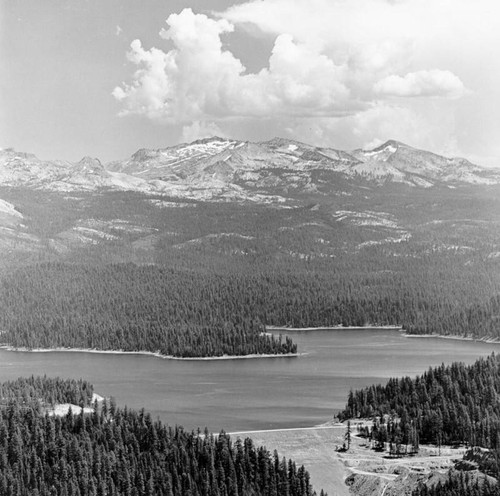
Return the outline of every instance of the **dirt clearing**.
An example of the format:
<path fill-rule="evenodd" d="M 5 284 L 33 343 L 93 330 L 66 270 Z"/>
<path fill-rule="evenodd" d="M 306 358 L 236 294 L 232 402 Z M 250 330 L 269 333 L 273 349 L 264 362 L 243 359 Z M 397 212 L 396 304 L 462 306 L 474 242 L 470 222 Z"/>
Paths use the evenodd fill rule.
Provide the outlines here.
<path fill-rule="evenodd" d="M 386 452 L 381 452 L 371 449 L 368 442 L 356 434 L 356 422 L 352 422 L 352 440 L 350 449 L 346 451 L 336 450 L 343 445 L 347 426 L 340 424 L 333 424 L 309 428 L 231 433 L 232 437 L 251 437 L 256 444 L 265 446 L 271 452 L 276 449 L 280 455 L 294 460 L 298 466 L 304 465 L 311 475 L 311 481 L 318 494 L 322 488 L 331 496 L 398 496 L 409 495 L 419 482 L 433 484 L 445 478 L 448 470 L 454 466 L 455 461 L 462 458 L 464 449 L 454 449 L 447 447 L 422 446 L 418 455 L 393 458 Z"/>

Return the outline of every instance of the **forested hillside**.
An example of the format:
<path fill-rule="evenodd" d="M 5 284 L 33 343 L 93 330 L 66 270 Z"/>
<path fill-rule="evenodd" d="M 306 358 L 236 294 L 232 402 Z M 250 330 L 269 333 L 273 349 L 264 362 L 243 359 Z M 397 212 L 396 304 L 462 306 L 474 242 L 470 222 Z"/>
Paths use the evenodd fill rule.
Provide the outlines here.
<path fill-rule="evenodd" d="M 126 191 L 75 191 L 71 195 L 52 191 L 0 187 L 5 212 L 0 217 L 0 245 L 5 247 L 0 262 L 0 291 L 2 340 L 19 347 L 69 346 L 158 351 L 179 356 L 291 352 L 292 344 L 274 344 L 262 334 L 263 325 L 303 327 L 317 326 L 402 325 L 408 333 L 500 338 L 498 302 L 500 293 L 500 188 L 475 186 L 418 188 L 394 184 L 374 185 L 361 176 L 341 181 L 327 169 L 313 173 L 315 188 L 287 189 L 286 203 L 246 202 L 211 202 Z M 277 176 L 285 172 L 270 168 Z"/>
<path fill-rule="evenodd" d="M 500 357 L 493 355 L 485 359 L 480 359 L 470 366 L 459 363 L 432 368 L 422 375 L 413 379 L 408 377 L 390 379 L 386 385 L 377 385 L 350 393 L 345 410 L 341 414 L 341 418 L 369 417 L 391 415 L 401 420 L 389 425 L 389 439 L 398 429 L 402 444 L 407 444 L 407 437 L 414 427 L 421 442 L 432 443 L 467 443 L 473 446 L 481 446 L 489 448 L 500 448 L 500 404 L 498 400 L 500 393 Z"/>
<path fill-rule="evenodd" d="M 500 488 L 498 484 L 492 483 L 487 478 L 483 483 L 473 479 L 466 473 L 461 473 L 460 476 L 450 476 L 447 481 L 443 483 L 439 482 L 439 483 L 431 487 L 424 485 L 418 487 L 412 492 L 412 496 L 485 496 L 496 496 L 500 495 Z"/>
<path fill-rule="evenodd" d="M 345 410 L 340 413 L 341 418 L 371 417 L 375 419 L 373 428 L 363 432 L 374 441 L 377 447 L 389 442 L 394 454 L 418 451 L 419 443 L 450 444 L 455 445 L 464 443 L 471 448 L 464 457 L 483 472 L 499 481 L 500 477 L 500 374 L 500 357 L 493 355 L 479 360 L 469 366 L 460 363 L 432 368 L 421 376 L 414 378 L 390 379 L 386 385 L 373 386 L 350 393 Z M 454 477 L 445 483 L 434 487 L 420 487 L 414 492 L 414 496 L 465 494 L 480 494 L 491 495 L 500 493 L 497 484 L 480 483 L 463 478 Z"/>
<path fill-rule="evenodd" d="M 95 348 L 104 350 L 149 351 L 168 356 L 191 357 L 260 354 L 287 354 L 296 352 L 296 345 L 288 338 L 276 338 L 265 333 L 263 324 L 254 313 L 252 304 L 244 299 L 252 298 L 265 299 L 265 294 L 247 294 L 240 285 L 242 280 L 213 276 L 205 277 L 197 272 L 185 272 L 146 266 L 116 265 L 97 267 L 54 264 L 23 269 L 1 284 L 1 299 L 4 311 L 0 317 L 1 327 L 6 330 L 2 337 L 11 346 L 33 348 L 69 347 L 78 348 Z"/>
<path fill-rule="evenodd" d="M 264 448 L 254 446 L 250 439 L 233 441 L 226 433 L 215 436 L 208 433 L 186 432 L 180 427 L 170 428 L 153 419 L 146 413 L 105 406 L 92 414 L 74 415 L 70 412 L 63 418 L 39 414 L 39 398 L 23 393 L 35 386 L 36 392 L 43 388 L 47 397 L 57 397 L 68 402 L 73 398 L 71 394 L 59 395 L 58 390 L 63 383 L 45 378 L 33 378 L 0 385 L 2 391 L 17 391 L 27 399 L 23 405 L 14 399 L 0 409 L 0 494 L 7 496 L 23 495 L 44 496 L 60 495 L 75 496 L 127 495 L 142 496 L 254 496 L 258 495 L 287 496 L 312 496 L 316 494 L 313 490 L 308 472 L 302 467 L 297 467 L 293 461 L 280 458 L 277 452 L 271 453 Z M 81 390 L 87 389 L 80 380 Z"/>
<path fill-rule="evenodd" d="M 326 326 L 401 325 L 410 332 L 453 334 L 458 333 L 500 337 L 500 329 L 497 325 L 499 299 L 488 297 L 496 288 L 497 280 L 489 278 L 489 265 L 462 266 L 460 271 L 454 269 L 456 261 L 437 255 L 421 259 L 398 258 L 386 263 L 367 257 L 329 261 L 269 261 L 256 267 L 249 263 L 210 266 L 181 260 L 169 265 L 47 263 L 27 266 L 3 277 L 0 283 L 0 327 L 4 330 L 1 341 L 15 347 L 34 348 L 72 347 L 109 350 L 146 351 L 181 357 L 197 357 L 231 355 L 296 353 L 296 347 L 289 338 L 275 338 L 265 333 L 265 325 L 301 327 Z M 375 262 L 379 269 L 374 273 Z"/>

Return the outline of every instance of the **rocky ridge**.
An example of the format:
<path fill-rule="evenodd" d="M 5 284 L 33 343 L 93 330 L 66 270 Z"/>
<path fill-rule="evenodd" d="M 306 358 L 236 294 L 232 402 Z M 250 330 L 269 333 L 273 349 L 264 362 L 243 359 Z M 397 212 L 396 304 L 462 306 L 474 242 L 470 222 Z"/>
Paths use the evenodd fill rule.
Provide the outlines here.
<path fill-rule="evenodd" d="M 96 191 L 105 189 L 167 195 L 172 197 L 210 201 L 246 200 L 261 203 L 280 203 L 298 194 L 309 193 L 330 194 L 333 186 L 337 193 L 364 184 L 370 186 L 397 184 L 420 188 L 443 186 L 451 188 L 467 185 L 492 185 L 500 183 L 500 171 L 483 168 L 461 158 L 447 158 L 391 140 L 372 150 L 345 151 L 318 147 L 282 138 L 256 143 L 214 137 L 160 149 L 140 149 L 128 159 L 102 164 L 98 159 L 86 157 L 77 163 L 39 160 L 35 155 L 8 149 L 0 150 L 0 186 L 25 187 L 56 191 Z"/>

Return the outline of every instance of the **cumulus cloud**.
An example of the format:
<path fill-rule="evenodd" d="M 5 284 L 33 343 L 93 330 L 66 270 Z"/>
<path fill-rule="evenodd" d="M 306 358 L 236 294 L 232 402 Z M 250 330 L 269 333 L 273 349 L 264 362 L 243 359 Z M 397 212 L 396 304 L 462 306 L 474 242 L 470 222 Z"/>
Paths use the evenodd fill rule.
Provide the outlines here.
<path fill-rule="evenodd" d="M 480 85 L 489 91 L 497 91 L 495 78 L 500 72 L 492 54 L 489 77 L 480 76 L 486 47 L 500 56 L 500 41 L 497 26 L 498 8 L 495 0 L 296 0 L 252 0 L 231 7 L 223 12 L 202 15 L 187 9 L 168 17 L 157 47 L 146 47 L 138 40 L 133 41 L 127 56 L 134 69 L 130 79 L 115 88 L 113 94 L 121 106 L 121 115 L 138 114 L 177 126 L 184 139 L 194 139 L 210 134 L 246 136 L 250 139 L 267 137 L 262 133 L 284 134 L 319 144 L 368 144 L 394 137 L 427 147 L 432 139 L 420 129 L 431 129 L 444 142 L 451 142 L 453 137 L 440 131 L 446 115 L 457 114 L 459 107 L 470 108 Z M 261 70 L 250 73 L 235 54 L 240 53 L 244 61 L 243 46 L 252 51 L 252 39 L 258 36 L 273 40 L 272 50 L 261 57 Z M 477 98 L 474 102 L 491 110 L 487 98 Z M 232 51 L 233 40 L 238 40 L 239 51 Z M 471 121 L 470 112 L 462 111 L 467 123 Z M 450 123 L 450 134 L 457 128 Z M 463 130 L 462 137 L 471 134 Z"/>
<path fill-rule="evenodd" d="M 178 14 L 172 14 L 167 21 L 170 29 L 161 31 L 161 37 L 174 43 L 175 48 L 167 52 L 157 48 L 145 50 L 139 40 L 134 40 L 127 55 L 128 60 L 138 66 L 131 84 L 124 83 L 114 89 L 113 96 L 123 104 L 122 115 L 133 113 L 143 114 L 153 119 L 182 121 L 199 119 L 210 113 L 223 112 L 223 107 L 227 102 L 224 97 L 230 91 L 231 81 L 245 69 L 229 52 L 222 50 L 220 35 L 231 30 L 231 25 L 225 20 L 216 21 L 204 15 L 195 15 L 189 8 Z"/>
<path fill-rule="evenodd" d="M 410 97 L 418 97 L 422 96 L 441 97 L 458 98 L 464 94 L 465 88 L 461 80 L 455 75 L 449 71 L 443 70 L 424 70 L 410 73 L 404 76 L 392 75 L 386 77 L 376 83 L 374 88 L 376 93 L 387 96 Z"/>
<path fill-rule="evenodd" d="M 360 106 L 360 102 L 352 99 L 346 83 L 347 75 L 346 68 L 306 44 L 296 42 L 288 33 L 277 36 L 267 67 L 255 74 L 246 74 L 244 65 L 229 51 L 223 49 L 221 35 L 233 31 L 233 25 L 224 19 L 214 20 L 202 14 L 194 14 L 191 9 L 185 9 L 179 14 L 173 14 L 167 20 L 168 28 L 161 31 L 161 37 L 173 43 L 174 48 L 167 52 L 154 47 L 146 51 L 139 40 L 133 41 L 127 58 L 138 67 L 130 84 L 124 83 L 114 89 L 113 96 L 123 104 L 122 115 L 134 113 L 172 122 L 182 122 L 206 119 L 220 119 L 237 116 L 295 115 L 300 114 L 317 115 L 341 113 Z"/>
<path fill-rule="evenodd" d="M 213 121 L 234 117 L 301 116 L 305 117 L 351 115 L 377 104 L 377 100 L 386 96 L 417 97 L 459 97 L 465 88 L 459 78 L 449 70 L 432 70 L 408 71 L 417 30 L 409 19 L 414 12 L 415 0 L 392 3 L 385 0 L 353 0 L 349 2 L 318 0 L 289 2 L 284 0 L 268 0 L 237 5 L 214 18 L 185 9 L 180 13 L 168 16 L 166 29 L 162 29 L 160 36 L 174 47 L 168 51 L 157 48 L 144 49 L 139 39 L 133 41 L 126 57 L 137 67 L 131 81 L 115 88 L 112 95 L 123 104 L 121 114 L 142 114 L 151 118 L 173 123 L 184 123 L 206 120 Z M 265 67 L 257 73 L 247 73 L 243 63 L 223 46 L 221 37 L 234 30 L 234 23 L 254 23 L 262 30 L 275 35 L 274 47 Z M 360 5 L 365 15 L 358 15 Z M 382 28 L 376 20 L 383 19 Z"/>

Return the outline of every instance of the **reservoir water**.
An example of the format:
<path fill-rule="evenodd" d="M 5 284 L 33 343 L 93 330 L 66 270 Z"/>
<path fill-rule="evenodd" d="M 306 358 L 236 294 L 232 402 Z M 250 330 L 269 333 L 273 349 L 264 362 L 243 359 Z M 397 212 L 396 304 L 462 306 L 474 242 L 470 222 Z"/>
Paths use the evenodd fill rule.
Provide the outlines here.
<path fill-rule="evenodd" d="M 454 361 L 469 363 L 500 349 L 500 345 L 443 339 L 407 338 L 396 330 L 326 330 L 294 332 L 290 334 L 300 347 L 301 357 L 227 360 L 178 361 L 138 355 L 101 354 L 62 352 L 37 353 L 0 351 L 0 382 L 31 374 L 87 379 L 94 384 L 96 393 L 106 396 L 114 396 L 119 406 L 126 405 L 135 409 L 144 408 L 170 425 L 180 424 L 189 429 L 206 426 L 213 431 L 224 429 L 228 432 L 264 429 L 312 426 L 330 420 L 335 410 L 344 407 L 349 390 L 377 383 L 384 383 L 388 378 L 407 375 L 412 376 L 422 373 L 431 365 L 448 364 Z"/>

